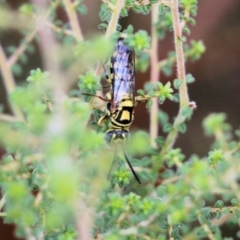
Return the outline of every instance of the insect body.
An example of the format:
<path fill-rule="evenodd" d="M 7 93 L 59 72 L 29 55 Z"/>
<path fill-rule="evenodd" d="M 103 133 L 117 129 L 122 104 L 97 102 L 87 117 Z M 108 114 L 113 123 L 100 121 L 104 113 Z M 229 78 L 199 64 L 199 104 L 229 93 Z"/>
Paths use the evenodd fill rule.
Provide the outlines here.
<path fill-rule="evenodd" d="M 116 143 L 117 142 L 122 142 L 128 137 L 129 133 L 129 128 L 133 120 L 134 109 L 135 101 L 135 80 L 134 57 L 134 51 L 129 49 L 129 47 L 124 44 L 124 39 L 120 38 L 117 42 L 115 47 L 114 52 L 111 58 L 110 73 L 110 81 L 112 86 L 112 90 L 110 94 L 110 100 L 107 105 L 107 109 L 106 113 L 110 120 L 111 126 L 112 129 L 108 130 L 106 134 L 107 141 Z M 100 118 L 99 122 L 103 121 Z"/>
<path fill-rule="evenodd" d="M 114 52 L 111 58 L 110 67 L 110 77 L 109 79 L 112 87 L 111 91 L 108 95 L 108 99 L 109 99 L 107 104 L 106 115 L 100 118 L 98 122 L 100 125 L 105 118 L 109 118 L 111 126 L 109 130 L 106 133 L 106 141 L 113 143 L 122 143 L 128 138 L 129 134 L 129 128 L 132 123 L 134 114 L 135 98 L 135 64 L 134 51 L 129 48 L 124 42 L 124 38 L 119 38 L 115 46 Z M 140 181 L 137 175 L 133 169 L 125 153 L 123 148 L 122 148 L 127 162 L 137 181 L 140 183 Z"/>

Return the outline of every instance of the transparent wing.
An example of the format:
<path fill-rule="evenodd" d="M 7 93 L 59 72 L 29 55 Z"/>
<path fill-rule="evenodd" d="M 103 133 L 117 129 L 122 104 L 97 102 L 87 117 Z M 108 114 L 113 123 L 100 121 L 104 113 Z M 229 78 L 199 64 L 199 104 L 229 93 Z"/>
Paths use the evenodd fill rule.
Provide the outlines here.
<path fill-rule="evenodd" d="M 124 39 L 120 38 L 117 42 L 114 52 L 111 59 L 111 70 L 110 68 L 113 89 L 112 90 L 112 106 L 113 108 L 117 108 L 119 104 L 122 100 L 127 98 L 133 101 L 134 103 L 135 93 L 135 64 L 134 59 L 135 61 L 134 51 L 130 49 L 127 45 L 124 44 Z"/>

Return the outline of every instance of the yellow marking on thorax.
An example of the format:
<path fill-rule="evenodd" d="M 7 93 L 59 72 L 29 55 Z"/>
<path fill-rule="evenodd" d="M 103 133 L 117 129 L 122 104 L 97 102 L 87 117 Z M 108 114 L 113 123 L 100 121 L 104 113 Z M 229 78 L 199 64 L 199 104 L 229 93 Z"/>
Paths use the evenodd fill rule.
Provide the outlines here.
<path fill-rule="evenodd" d="M 133 107 L 134 106 L 133 101 L 129 100 L 126 100 L 120 103 L 120 107 Z"/>
<path fill-rule="evenodd" d="M 105 95 L 108 100 L 111 100 L 111 93 L 109 92 Z"/>
<path fill-rule="evenodd" d="M 127 111 L 124 110 L 121 115 L 120 121 L 121 119 L 121 121 L 126 120 L 130 120 L 130 113 L 131 112 Z"/>

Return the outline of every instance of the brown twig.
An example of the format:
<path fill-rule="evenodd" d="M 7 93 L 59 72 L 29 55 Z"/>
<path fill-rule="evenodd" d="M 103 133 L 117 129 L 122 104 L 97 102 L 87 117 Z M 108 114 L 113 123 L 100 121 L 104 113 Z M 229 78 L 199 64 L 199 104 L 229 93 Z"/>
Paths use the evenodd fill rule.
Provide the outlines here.
<path fill-rule="evenodd" d="M 159 4 L 155 4 L 152 6 L 151 25 L 151 69 L 150 76 L 151 82 L 154 86 L 159 80 L 160 74 L 158 66 L 158 38 L 155 26 L 155 24 L 158 20 L 158 12 Z M 158 99 L 153 97 L 152 102 L 153 103 L 150 109 L 150 127 L 149 132 L 150 130 L 150 135 L 151 145 L 156 148 L 156 144 L 155 140 L 158 134 Z"/>
<path fill-rule="evenodd" d="M 7 92 L 7 95 L 10 96 L 16 86 L 14 78 L 9 65 L 8 64 L 7 59 L 4 52 L 1 43 L 0 46 L 0 67 L 4 84 Z M 11 105 L 12 110 L 17 119 L 24 122 L 24 118 L 22 113 L 18 107 Z"/>
<path fill-rule="evenodd" d="M 72 27 L 75 37 L 77 40 L 78 41 L 83 41 L 83 37 L 80 25 L 78 20 L 76 11 L 75 10 L 74 6 L 71 1 L 72 0 L 65 0 L 63 1 L 67 12 L 71 27 Z"/>
<path fill-rule="evenodd" d="M 21 44 L 17 49 L 11 56 L 8 60 L 8 64 L 10 68 L 11 67 L 17 62 L 19 58 L 25 51 L 27 47 L 27 44 L 31 42 L 34 38 L 36 34 L 36 30 L 32 30 L 24 39 Z"/>
<path fill-rule="evenodd" d="M 167 137 L 164 145 L 161 150 L 160 155 L 163 156 L 170 149 L 171 149 L 176 140 L 178 133 L 177 126 L 185 121 L 185 119 L 182 114 L 182 109 L 187 106 L 189 105 L 189 101 L 187 85 L 186 81 L 185 66 L 183 47 L 182 40 L 181 41 L 182 34 L 182 30 L 180 24 L 179 10 L 179 6 L 178 4 L 179 0 L 172 0 L 171 8 L 173 21 L 174 33 L 174 39 L 176 55 L 177 73 L 177 78 L 181 80 L 183 82 L 182 83 L 179 89 L 180 102 L 179 111 L 173 125 L 173 128 L 169 133 Z"/>

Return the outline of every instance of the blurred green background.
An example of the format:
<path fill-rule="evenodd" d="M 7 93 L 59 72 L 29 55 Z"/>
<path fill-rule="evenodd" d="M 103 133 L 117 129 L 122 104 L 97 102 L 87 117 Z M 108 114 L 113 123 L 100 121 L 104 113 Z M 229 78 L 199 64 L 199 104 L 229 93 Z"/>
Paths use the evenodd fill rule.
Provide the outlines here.
<path fill-rule="evenodd" d="M 239 14 L 240 12 L 240 0 L 200 0 L 199 5 L 198 14 L 196 18 L 196 25 L 190 28 L 192 33 L 187 39 L 199 40 L 203 40 L 206 47 L 206 51 L 201 59 L 195 62 L 188 62 L 186 66 L 186 72 L 191 74 L 196 78 L 196 82 L 189 86 L 189 93 L 191 101 L 196 101 L 197 107 L 191 120 L 187 123 L 188 129 L 187 133 L 179 136 L 175 146 L 182 148 L 182 152 L 188 156 L 195 153 L 202 157 L 206 155 L 211 144 L 211 139 L 205 137 L 202 128 L 202 121 L 209 113 L 218 112 L 226 112 L 228 119 L 234 130 L 239 127 L 240 117 L 240 20 Z M 79 19 L 84 35 L 89 35 L 96 32 L 104 34 L 98 28 L 100 21 L 98 14 L 100 7 L 101 1 L 91 0 L 86 0 L 85 4 L 88 10 L 88 14 L 79 17 Z M 129 23 L 134 26 L 135 31 L 142 29 L 150 32 L 150 15 L 144 16 L 131 12 L 129 17 L 120 20 L 120 24 L 125 28 Z M 139 104 L 136 109 L 135 118 L 132 129 L 143 129 L 148 131 L 149 125 L 149 116 L 144 104 Z M 4 30 L 0 29 L 0 41 L 4 48 L 13 45 L 18 46 L 22 38 L 21 33 L 16 30 Z M 39 52 L 37 51 L 30 56 L 31 60 L 28 64 L 24 66 L 24 71 L 17 78 L 18 84 L 24 81 L 29 74 L 31 69 L 41 68 L 42 64 Z M 169 51 L 174 49 L 172 34 L 170 31 L 164 40 L 159 42 L 159 60 L 164 59 Z M 15 239 L 12 236 L 13 226 L 1 224 L 0 225 L 0 239 L 7 240 Z M 178 108 L 177 104 L 167 100 L 161 108 L 173 118 L 177 114 Z M 136 73 L 137 89 L 142 88 L 145 82 L 149 80 L 149 70 L 145 73 Z M 4 86 L 0 78 L 0 104 L 4 106 L 4 112 L 9 113 Z M 7 0 L 9 7 L 16 8 L 29 1 L 18 0 Z M 161 74 L 161 80 L 163 83 L 174 80 L 175 76 L 166 77 Z M 67 21 L 66 12 L 58 11 L 59 18 L 63 21 Z M 37 44 L 34 43 L 37 49 Z M 159 134 L 162 134 L 161 129 Z"/>

